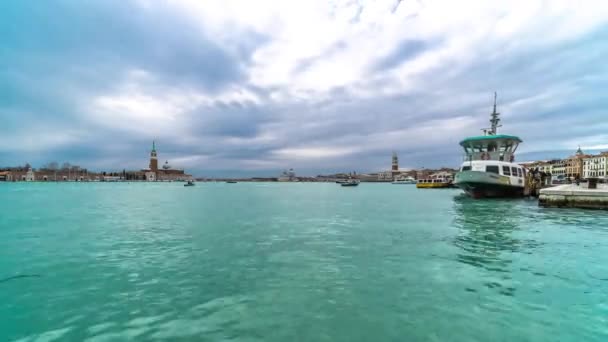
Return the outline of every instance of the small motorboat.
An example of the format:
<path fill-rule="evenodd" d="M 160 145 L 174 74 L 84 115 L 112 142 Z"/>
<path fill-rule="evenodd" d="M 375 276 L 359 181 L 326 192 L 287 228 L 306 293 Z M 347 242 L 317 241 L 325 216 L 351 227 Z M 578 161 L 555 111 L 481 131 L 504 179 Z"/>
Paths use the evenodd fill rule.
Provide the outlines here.
<path fill-rule="evenodd" d="M 230 180 L 232 181 L 226 181 L 226 183 L 233 184 L 238 182 L 236 181 Z"/>
<path fill-rule="evenodd" d="M 340 183 L 340 185 L 344 187 L 347 186 L 358 186 L 360 182 L 358 179 L 351 179 L 345 182 Z"/>
<path fill-rule="evenodd" d="M 186 187 L 189 186 L 193 186 L 195 185 L 193 181 L 187 181 L 187 183 L 183 185 Z"/>

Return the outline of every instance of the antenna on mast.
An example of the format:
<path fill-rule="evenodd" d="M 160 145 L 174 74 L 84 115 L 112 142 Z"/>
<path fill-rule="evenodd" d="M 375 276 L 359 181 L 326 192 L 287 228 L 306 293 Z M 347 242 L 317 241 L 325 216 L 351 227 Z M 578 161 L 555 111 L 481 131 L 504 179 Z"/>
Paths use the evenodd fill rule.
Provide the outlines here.
<path fill-rule="evenodd" d="M 499 124 L 500 120 L 499 115 L 501 114 L 497 112 L 496 107 L 497 94 L 498 93 L 494 92 L 494 100 L 493 111 L 491 115 L 491 119 L 490 121 L 491 125 L 491 129 L 490 130 L 489 135 L 496 135 L 497 133 L 497 128 L 502 126 L 500 125 Z"/>

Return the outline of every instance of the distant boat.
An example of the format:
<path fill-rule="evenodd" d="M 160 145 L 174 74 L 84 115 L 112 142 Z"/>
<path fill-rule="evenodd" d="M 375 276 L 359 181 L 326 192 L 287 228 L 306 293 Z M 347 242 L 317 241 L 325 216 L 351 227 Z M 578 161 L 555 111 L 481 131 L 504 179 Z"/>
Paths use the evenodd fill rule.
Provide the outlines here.
<path fill-rule="evenodd" d="M 346 179 L 340 179 L 342 180 L 338 180 L 334 183 L 339 184 L 347 183 L 349 181 Z"/>
<path fill-rule="evenodd" d="M 416 184 L 416 180 L 412 177 L 408 176 L 408 177 L 397 179 L 395 179 L 392 183 L 392 184 L 411 185 Z"/>
<path fill-rule="evenodd" d="M 344 187 L 349 186 L 358 186 L 360 182 L 358 179 L 352 179 L 348 180 L 345 182 L 339 184 Z"/>
<path fill-rule="evenodd" d="M 185 187 L 189 186 L 193 186 L 195 185 L 193 181 L 189 180 L 186 184 L 184 184 Z"/>
<path fill-rule="evenodd" d="M 416 188 L 449 188 L 453 187 L 453 182 L 452 175 L 448 173 L 437 173 L 439 174 L 432 175 L 427 179 L 421 179 L 417 181 Z"/>
<path fill-rule="evenodd" d="M 231 181 L 233 180 L 229 181 L 226 181 L 226 183 L 233 184 L 238 182 L 236 181 Z"/>

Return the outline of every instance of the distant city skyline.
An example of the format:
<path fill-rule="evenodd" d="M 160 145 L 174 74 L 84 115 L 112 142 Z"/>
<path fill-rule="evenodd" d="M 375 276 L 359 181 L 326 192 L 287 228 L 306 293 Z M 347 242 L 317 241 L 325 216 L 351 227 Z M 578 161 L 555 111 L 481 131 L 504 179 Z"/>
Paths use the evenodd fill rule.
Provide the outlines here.
<path fill-rule="evenodd" d="M 500 132 L 518 135 L 524 141 L 516 158 L 520 161 L 568 157 L 580 146 L 585 152 L 596 153 L 608 149 L 608 125 L 606 121 L 608 68 L 603 59 L 608 53 L 608 2 L 534 1 L 488 2 L 414 1 L 212 1 L 178 0 L 170 3 L 140 0 L 79 2 L 59 0 L 50 2 L 9 1 L 0 3 L 0 62 L 4 67 L 0 72 L 0 166 L 31 164 L 37 168 L 51 161 L 70 162 L 92 170 L 138 169 L 146 166 L 151 140 L 158 141 L 160 164 L 166 160 L 196 176 L 275 176 L 283 169 L 294 168 L 300 176 L 345 171 L 370 172 L 390 169 L 391 151 L 397 151 L 402 168 L 458 167 L 463 157 L 458 141 L 487 127 L 494 91 L 498 91 L 498 106 L 503 125 Z"/>

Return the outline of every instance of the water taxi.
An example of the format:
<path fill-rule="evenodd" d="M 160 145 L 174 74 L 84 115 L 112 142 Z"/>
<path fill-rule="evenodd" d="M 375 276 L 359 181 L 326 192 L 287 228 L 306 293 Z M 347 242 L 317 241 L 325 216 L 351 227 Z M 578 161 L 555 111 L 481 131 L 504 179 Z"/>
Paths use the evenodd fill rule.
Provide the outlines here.
<path fill-rule="evenodd" d="M 349 179 L 348 181 L 340 183 L 340 185 L 344 187 L 349 186 L 358 186 L 360 182 L 358 179 Z"/>
<path fill-rule="evenodd" d="M 449 188 L 453 186 L 453 180 L 451 174 L 447 173 L 438 173 L 440 174 L 435 174 L 426 179 L 419 179 L 416 184 L 416 188 Z"/>
<path fill-rule="evenodd" d="M 474 198 L 501 197 L 518 197 L 524 195 L 525 179 L 525 168 L 515 163 L 515 152 L 522 141 L 519 137 L 511 135 L 497 134 L 497 129 L 500 121 L 499 114 L 496 110 L 496 92 L 494 98 L 494 109 L 491 115 L 491 129 L 484 129 L 484 135 L 465 138 L 460 143 L 465 153 L 465 160 L 461 166 L 460 171 L 456 174 L 454 184 L 465 191 L 469 195 Z"/>
<path fill-rule="evenodd" d="M 184 184 L 185 187 L 192 186 L 196 185 L 195 184 L 192 180 L 188 180 L 186 184 Z"/>

